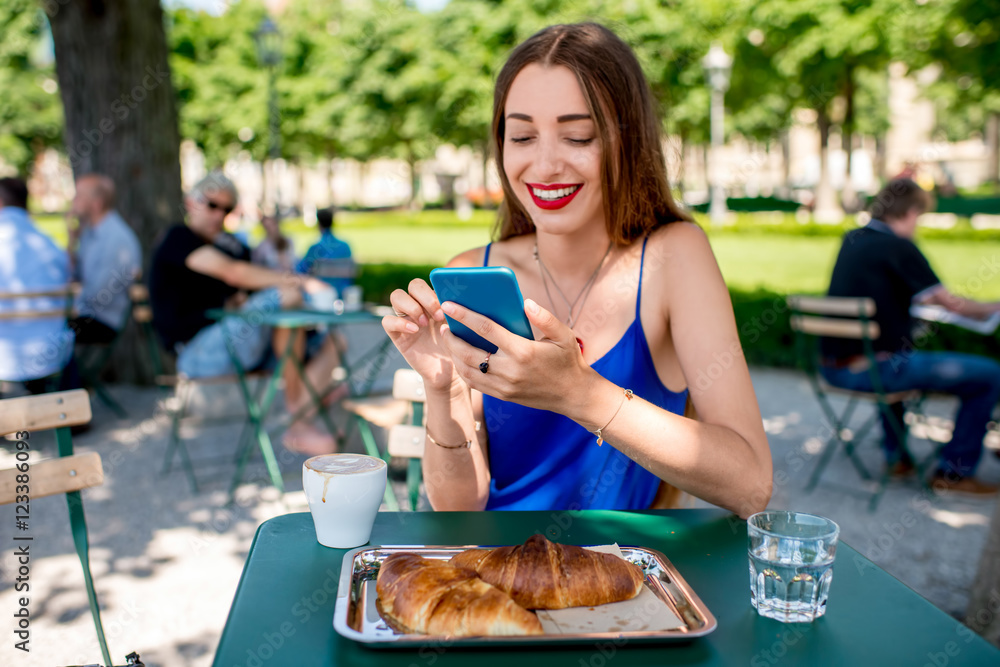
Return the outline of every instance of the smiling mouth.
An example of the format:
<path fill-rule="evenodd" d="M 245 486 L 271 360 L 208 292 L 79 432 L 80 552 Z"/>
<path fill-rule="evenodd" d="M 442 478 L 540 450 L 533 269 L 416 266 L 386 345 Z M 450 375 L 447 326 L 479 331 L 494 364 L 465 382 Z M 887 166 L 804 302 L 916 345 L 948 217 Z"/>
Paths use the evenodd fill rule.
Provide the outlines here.
<path fill-rule="evenodd" d="M 582 184 L 575 184 L 569 185 L 557 184 L 550 186 L 544 186 L 540 184 L 527 184 L 528 191 L 537 206 L 541 208 L 549 210 L 561 208 L 569 203 L 582 188 Z"/>

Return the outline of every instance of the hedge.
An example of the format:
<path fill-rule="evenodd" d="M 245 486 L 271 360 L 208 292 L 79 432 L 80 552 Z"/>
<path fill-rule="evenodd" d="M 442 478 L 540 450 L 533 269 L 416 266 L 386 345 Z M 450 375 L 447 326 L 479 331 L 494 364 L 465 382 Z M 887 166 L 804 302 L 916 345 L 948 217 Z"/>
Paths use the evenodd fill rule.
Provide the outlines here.
<path fill-rule="evenodd" d="M 796 366 L 795 347 L 784 295 L 768 290 L 749 291 L 729 289 L 739 333 L 747 360 L 751 365 L 792 368 Z M 985 336 L 950 325 L 930 325 L 923 336 L 915 338 L 915 347 L 925 351 L 961 351 L 1000 359 L 1000 339 L 996 336 Z M 427 279 L 434 265 L 382 264 L 367 264 L 362 266 L 358 280 L 368 301 L 388 304 L 390 293 L 397 288 L 405 288 L 412 278 Z"/>

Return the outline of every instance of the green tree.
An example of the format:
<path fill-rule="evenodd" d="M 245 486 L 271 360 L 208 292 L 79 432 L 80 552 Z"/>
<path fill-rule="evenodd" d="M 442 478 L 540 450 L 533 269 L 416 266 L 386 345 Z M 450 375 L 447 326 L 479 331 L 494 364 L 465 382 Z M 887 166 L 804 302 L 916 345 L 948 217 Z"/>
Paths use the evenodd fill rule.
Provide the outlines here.
<path fill-rule="evenodd" d="M 948 139 L 966 139 L 981 132 L 988 139 L 988 180 L 1000 184 L 1000 29 L 996 20 L 1000 9 L 1000 0 L 942 0 L 935 3 L 930 3 L 908 16 L 907 27 L 910 37 L 904 50 L 905 60 L 913 69 L 933 64 L 940 68 L 939 79 L 926 90 L 927 96 L 935 102 L 939 132 Z"/>
<path fill-rule="evenodd" d="M 0 96 L 0 161 L 10 164 L 24 177 L 30 175 L 35 158 L 43 149 L 62 145 L 62 111 L 54 69 L 47 21 L 43 12 L 35 0 L 0 0 L 0 89 L 8 93 Z"/>
<path fill-rule="evenodd" d="M 341 129 L 346 153 L 361 160 L 377 157 L 399 157 L 408 163 L 411 189 L 411 204 L 415 204 L 420 187 L 417 163 L 433 154 L 438 141 L 430 132 L 435 120 L 434 107 L 448 73 L 435 69 L 431 55 L 437 49 L 430 19 L 400 0 L 379 0 L 368 5 L 349 8 L 345 15 L 341 55 L 351 74 L 344 83 L 352 101 L 343 117 Z"/>
<path fill-rule="evenodd" d="M 180 118 L 180 130 L 183 138 L 192 140 L 204 153 L 209 167 L 218 166 L 240 149 L 249 150 L 255 159 L 262 161 L 267 157 L 268 141 L 267 72 L 259 64 L 254 35 L 265 15 L 264 5 L 251 1 L 242 1 L 231 4 L 225 14 L 219 16 L 184 8 L 175 10 L 170 16 L 169 29 L 172 68 Z"/>
<path fill-rule="evenodd" d="M 905 12 L 906 0 L 817 0 L 810 2 L 787 2 L 783 0 L 766 0 L 751 10 L 749 26 L 762 34 L 761 49 L 773 62 L 775 69 L 790 82 L 786 92 L 794 105 L 815 109 L 820 137 L 820 183 L 817 189 L 817 213 L 831 215 L 838 207 L 830 186 L 827 165 L 829 137 L 834 124 L 839 124 L 847 157 L 846 170 L 850 173 L 850 149 L 858 126 L 857 115 L 858 88 L 864 72 L 882 72 L 887 66 L 893 53 L 900 12 Z M 843 198 L 850 204 L 856 204 L 847 178 L 848 189 Z"/>

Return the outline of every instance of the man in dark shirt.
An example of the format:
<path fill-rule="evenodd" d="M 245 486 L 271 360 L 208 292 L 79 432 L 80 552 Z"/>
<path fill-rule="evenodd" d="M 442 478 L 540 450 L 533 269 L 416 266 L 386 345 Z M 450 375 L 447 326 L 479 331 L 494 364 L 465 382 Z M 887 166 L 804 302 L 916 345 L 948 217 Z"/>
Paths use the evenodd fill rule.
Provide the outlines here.
<path fill-rule="evenodd" d="M 234 184 L 220 172 L 213 172 L 200 181 L 184 200 L 189 222 L 169 229 L 154 253 L 149 284 L 154 326 L 165 347 L 177 351 L 177 370 L 190 377 L 212 377 L 236 372 L 225 345 L 228 334 L 242 366 L 249 369 L 261 365 L 270 347 L 285 351 L 290 334 L 289 329 L 274 329 L 254 323 L 254 317 L 232 318 L 216 323 L 206 317 L 206 311 L 225 307 L 264 312 L 301 306 L 304 293 L 314 294 L 331 291 L 328 285 L 314 278 L 271 270 L 251 263 L 249 250 L 233 236 L 223 231 L 223 220 L 237 205 L 237 193 Z M 310 455 L 331 452 L 336 448 L 333 438 L 308 423 L 298 421 L 286 432 L 285 447 Z M 329 382 L 338 361 L 335 345 L 329 340 L 306 367 L 306 373 L 313 386 L 322 391 Z M 292 363 L 287 364 L 284 372 L 286 408 L 294 414 L 310 400 Z"/>
<path fill-rule="evenodd" d="M 873 220 L 865 227 L 846 233 L 833 272 L 828 296 L 873 298 L 876 306 L 875 321 L 879 324 L 880 337 L 873 341 L 878 372 L 885 391 L 926 390 L 956 395 L 961 400 L 952 439 L 940 452 L 940 464 L 932 479 L 933 488 L 984 496 L 996 492 L 998 488 L 972 477 L 982 453 L 986 428 L 1000 395 L 1000 363 L 988 358 L 955 352 L 929 352 L 916 349 L 912 336 L 911 304 L 937 304 L 966 317 L 984 318 L 1000 310 L 1000 303 L 981 303 L 953 295 L 944 287 L 913 240 L 918 218 L 930 205 L 929 195 L 910 179 L 898 179 L 889 183 L 875 198 L 870 208 Z M 823 375 L 832 385 L 859 391 L 874 390 L 860 340 L 822 339 Z M 886 416 L 882 416 L 886 453 L 894 474 L 904 474 L 914 469 Z M 899 424 L 903 424 L 903 405 L 891 406 Z"/>

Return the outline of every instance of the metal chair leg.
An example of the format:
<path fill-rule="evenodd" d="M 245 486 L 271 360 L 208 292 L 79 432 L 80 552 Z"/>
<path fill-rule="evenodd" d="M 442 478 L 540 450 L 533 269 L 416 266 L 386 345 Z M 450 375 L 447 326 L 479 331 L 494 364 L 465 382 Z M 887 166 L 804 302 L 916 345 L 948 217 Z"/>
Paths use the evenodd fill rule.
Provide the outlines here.
<path fill-rule="evenodd" d="M 420 459 L 412 458 L 408 462 L 407 481 L 411 510 L 416 512 L 419 502 L 419 491 L 422 475 L 422 462 Z"/>
<path fill-rule="evenodd" d="M 75 548 L 82 567 L 87 595 L 90 609 L 103 658 L 107 665 L 113 665 L 110 655 L 101 619 L 100 610 L 90 566 L 89 555 L 89 536 L 82 501 L 82 497 L 79 491 L 65 493 L 67 501 L 71 528 Z M 71 456 L 73 452 L 72 438 L 68 428 L 56 428 L 55 433 L 60 457 Z"/>

